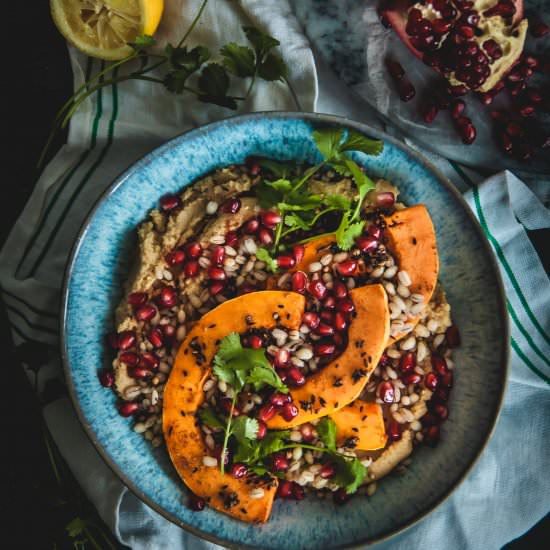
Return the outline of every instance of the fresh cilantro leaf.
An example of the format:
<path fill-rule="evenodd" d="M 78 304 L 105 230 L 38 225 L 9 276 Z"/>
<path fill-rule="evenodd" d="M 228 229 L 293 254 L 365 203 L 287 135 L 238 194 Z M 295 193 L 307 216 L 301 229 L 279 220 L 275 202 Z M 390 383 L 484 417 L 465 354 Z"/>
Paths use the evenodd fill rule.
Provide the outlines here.
<path fill-rule="evenodd" d="M 280 42 L 274 38 L 254 27 L 243 27 L 246 36 L 253 46 L 255 50 L 258 62 L 263 61 L 266 54 L 272 49 L 280 45 Z"/>
<path fill-rule="evenodd" d="M 290 214 L 286 214 L 284 220 L 285 225 L 292 227 L 301 229 L 305 230 L 309 230 L 312 226 L 300 216 L 295 213 Z"/>
<path fill-rule="evenodd" d="M 280 450 L 287 445 L 287 441 L 290 436 L 290 431 L 286 430 L 281 431 L 268 431 L 264 438 L 258 442 L 260 447 L 259 452 L 259 457 L 264 458 Z"/>
<path fill-rule="evenodd" d="M 215 356 L 214 363 L 213 372 L 217 378 L 232 386 L 236 386 L 236 378 L 234 370 L 230 368 L 230 366 L 222 361 L 219 361 Z"/>
<path fill-rule="evenodd" d="M 256 391 L 260 390 L 267 385 L 272 387 L 283 393 L 288 393 L 288 388 L 282 381 L 274 369 L 270 365 L 266 367 L 255 366 L 252 370 L 247 378 L 247 383 L 253 384 Z"/>
<path fill-rule="evenodd" d="M 266 57 L 264 61 L 259 65 L 258 72 L 259 77 L 267 81 L 271 81 L 284 80 L 287 76 L 287 67 L 282 58 L 274 54 L 270 53 Z"/>
<path fill-rule="evenodd" d="M 321 440 L 324 444 L 326 448 L 332 451 L 336 451 L 336 432 L 337 430 L 335 422 L 329 417 L 327 416 L 322 418 L 316 426 L 316 430 Z"/>
<path fill-rule="evenodd" d="M 141 52 L 146 49 L 156 44 L 156 40 L 150 35 L 140 35 L 135 38 L 133 42 L 129 43 L 132 48 L 138 52 Z"/>
<path fill-rule="evenodd" d="M 172 70 L 164 76 L 164 85 L 170 91 L 177 93 L 182 93 L 185 88 L 185 84 L 188 78 L 202 66 L 210 57 L 210 53 L 208 49 L 200 46 L 198 46 L 189 51 L 185 46 L 181 47 L 175 47 L 169 44 L 165 48 L 165 54 Z"/>
<path fill-rule="evenodd" d="M 183 69 L 179 69 L 170 72 L 165 75 L 163 81 L 164 85 L 168 91 L 173 92 L 178 94 L 183 92 L 185 88 L 185 84 L 188 77 L 190 76 L 187 70 Z"/>
<path fill-rule="evenodd" d="M 290 180 L 283 178 L 281 178 L 277 180 L 272 182 L 266 182 L 267 185 L 280 192 L 284 194 L 284 193 L 288 193 L 292 191 L 292 184 Z"/>
<path fill-rule="evenodd" d="M 267 249 L 263 248 L 259 248 L 256 252 L 256 257 L 260 260 L 266 263 L 267 266 L 271 272 L 275 273 L 278 269 L 277 261 L 272 257 Z"/>
<path fill-rule="evenodd" d="M 367 193 L 376 187 L 374 183 L 359 167 L 352 159 L 346 159 L 345 163 L 352 174 L 359 193 L 359 198 L 351 220 L 359 218 L 359 215 L 361 206 Z"/>
<path fill-rule="evenodd" d="M 349 250 L 353 245 L 356 238 L 361 235 L 365 222 L 366 221 L 361 221 L 353 223 L 351 221 L 352 212 L 346 211 L 343 215 L 339 226 L 335 233 L 337 244 L 343 250 Z"/>
<path fill-rule="evenodd" d="M 200 409 L 199 416 L 202 422 L 211 428 L 218 429 L 225 429 L 225 425 L 222 422 L 217 416 L 212 409 L 206 408 L 208 409 Z"/>
<path fill-rule="evenodd" d="M 240 46 L 233 42 L 232 42 L 225 45 L 220 51 L 223 58 L 223 64 L 227 71 L 240 77 L 250 77 L 254 75 L 255 71 L 255 60 L 254 51 L 245 46 Z"/>
<path fill-rule="evenodd" d="M 269 159 L 260 159 L 259 162 L 260 166 L 272 172 L 277 177 L 285 180 L 289 172 L 289 168 L 286 164 Z"/>
<path fill-rule="evenodd" d="M 255 186 L 255 191 L 261 207 L 265 209 L 268 209 L 278 204 L 282 199 L 282 194 L 272 187 L 268 185 L 263 181 Z"/>
<path fill-rule="evenodd" d="M 329 194 L 324 197 L 323 201 L 327 206 L 335 208 L 339 210 L 349 210 L 351 207 L 351 200 L 347 197 L 343 195 L 335 194 Z"/>
<path fill-rule="evenodd" d="M 246 416 L 239 416 L 233 420 L 231 430 L 232 434 L 239 443 L 246 442 L 246 440 L 256 440 L 258 430 L 259 426 L 257 420 Z"/>
<path fill-rule="evenodd" d="M 234 449 L 233 460 L 235 462 L 242 462 L 248 464 L 252 464 L 258 462 L 259 458 L 259 451 L 260 449 L 257 441 L 247 440 L 243 440 L 238 442 Z"/>
<path fill-rule="evenodd" d="M 269 472 L 268 468 L 262 465 L 254 465 L 249 468 L 249 472 L 250 471 L 259 476 L 261 476 Z"/>
<path fill-rule="evenodd" d="M 369 155 L 377 156 L 380 155 L 383 150 L 383 142 L 379 140 L 373 140 L 354 130 L 348 130 L 347 138 L 340 148 L 340 152 L 349 151 L 359 151 Z"/>
<path fill-rule="evenodd" d="M 243 348 L 241 342 L 239 334 L 234 331 L 223 338 L 219 345 L 218 350 L 216 357 L 219 357 L 221 360 L 226 361 L 233 359 L 243 352 Z"/>
<path fill-rule="evenodd" d="M 335 127 L 313 131 L 313 137 L 318 149 L 326 160 L 335 159 L 339 158 L 340 150 L 340 145 L 345 131 L 341 128 L 337 129 Z"/>
<path fill-rule="evenodd" d="M 209 63 L 203 70 L 198 80 L 198 85 L 201 93 L 198 97 L 199 100 L 206 103 L 212 103 L 232 109 L 237 109 L 237 104 L 234 98 L 227 96 L 230 81 L 227 72 L 224 67 L 216 63 Z"/>
<path fill-rule="evenodd" d="M 344 458 L 340 455 L 333 455 L 334 461 L 336 468 L 336 474 L 332 481 L 345 489 L 347 493 L 351 494 L 357 491 L 357 490 L 366 477 L 367 469 L 357 458 L 351 459 Z"/>

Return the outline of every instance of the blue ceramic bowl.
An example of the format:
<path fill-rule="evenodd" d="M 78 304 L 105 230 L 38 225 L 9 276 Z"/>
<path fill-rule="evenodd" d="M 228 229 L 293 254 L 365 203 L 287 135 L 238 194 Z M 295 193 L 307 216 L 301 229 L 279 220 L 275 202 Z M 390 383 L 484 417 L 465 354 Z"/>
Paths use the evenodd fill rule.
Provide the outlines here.
<path fill-rule="evenodd" d="M 441 503 L 468 472 L 486 444 L 496 421 L 506 383 L 508 344 L 508 328 L 502 284 L 488 244 L 465 202 L 449 183 L 419 155 L 392 138 L 366 126 L 341 118 L 315 114 L 267 113 L 232 118 L 190 131 L 158 148 L 129 169 L 104 194 L 84 224 L 69 262 L 64 290 L 62 340 L 65 371 L 77 412 L 95 447 L 124 483 L 151 507 L 185 529 L 224 546 L 287 549 L 349 547 L 379 541 L 413 524 Z M 301 503 L 276 501 L 270 521 L 264 526 L 250 526 L 210 509 L 197 514 L 185 506 L 187 491 L 175 472 L 164 449 L 155 450 L 130 428 L 130 421 L 117 414 L 114 394 L 99 385 L 96 371 L 110 361 L 102 343 L 104 334 L 112 330 L 113 312 L 135 243 L 135 229 L 164 193 L 175 192 L 216 168 L 244 161 L 250 154 L 315 163 L 319 156 L 311 137 L 312 129 L 325 125 L 345 126 L 385 141 L 384 153 L 378 157 L 357 155 L 371 177 L 384 177 L 399 186 L 405 203 L 426 203 L 436 226 L 441 264 L 440 276 L 461 332 L 462 346 L 456 350 L 456 381 L 451 400 L 451 414 L 442 431 L 442 440 L 437 448 L 418 448 L 406 476 L 391 476 L 382 482 L 373 498 L 355 498 L 344 508 L 335 509 L 330 501 L 307 500 Z"/>

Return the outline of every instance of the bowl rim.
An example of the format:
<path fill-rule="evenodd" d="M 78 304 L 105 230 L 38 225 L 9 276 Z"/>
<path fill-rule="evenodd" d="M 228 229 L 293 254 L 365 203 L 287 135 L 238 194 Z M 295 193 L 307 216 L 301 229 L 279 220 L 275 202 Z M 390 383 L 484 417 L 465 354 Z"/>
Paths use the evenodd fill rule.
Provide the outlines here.
<path fill-rule="evenodd" d="M 98 440 L 90 423 L 86 418 L 78 400 L 75 382 L 68 360 L 67 337 L 65 329 L 68 310 L 69 285 L 72 275 L 75 261 L 95 213 L 108 198 L 137 170 L 172 148 L 174 144 L 195 133 L 207 133 L 224 125 L 265 119 L 294 120 L 348 127 L 388 143 L 406 153 L 427 170 L 433 174 L 440 185 L 453 195 L 465 212 L 484 247 L 497 282 L 498 308 L 499 317 L 504 321 L 500 348 L 501 366 L 504 375 L 496 406 L 492 413 L 487 436 L 477 450 L 472 461 L 463 468 L 455 481 L 428 508 L 417 513 L 410 519 L 395 529 L 387 529 L 384 533 L 347 544 L 331 547 L 337 549 L 358 549 L 385 541 L 412 528 L 439 507 L 463 482 L 474 469 L 492 437 L 501 412 L 509 377 L 510 355 L 510 323 L 506 307 L 506 296 L 501 273 L 491 246 L 479 222 L 461 194 L 444 174 L 420 153 L 383 131 L 346 117 L 321 113 L 290 111 L 261 111 L 252 113 L 236 115 L 190 129 L 175 136 L 146 154 L 123 171 L 99 196 L 85 218 L 77 234 L 65 267 L 62 287 L 60 325 L 60 350 L 63 369 L 73 407 L 86 434 L 100 456 L 124 485 L 143 502 L 162 516 L 193 535 L 227 548 L 254 550 L 258 547 L 241 543 L 237 544 L 203 531 L 181 520 L 148 497 L 134 485 L 116 463 L 109 456 Z"/>

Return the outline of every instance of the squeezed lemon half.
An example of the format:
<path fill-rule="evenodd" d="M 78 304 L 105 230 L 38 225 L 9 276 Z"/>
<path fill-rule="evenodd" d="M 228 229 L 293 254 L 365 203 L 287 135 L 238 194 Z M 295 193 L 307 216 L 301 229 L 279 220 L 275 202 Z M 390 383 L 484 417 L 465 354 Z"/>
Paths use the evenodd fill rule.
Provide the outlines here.
<path fill-rule="evenodd" d="M 134 41 L 137 36 L 145 34 L 152 35 L 158 26 L 164 6 L 164 0 L 50 0 L 51 11 L 54 22 L 66 39 L 77 48 L 90 56 L 108 60 L 116 60 L 121 59 L 130 54 L 132 50 L 128 43 Z"/>

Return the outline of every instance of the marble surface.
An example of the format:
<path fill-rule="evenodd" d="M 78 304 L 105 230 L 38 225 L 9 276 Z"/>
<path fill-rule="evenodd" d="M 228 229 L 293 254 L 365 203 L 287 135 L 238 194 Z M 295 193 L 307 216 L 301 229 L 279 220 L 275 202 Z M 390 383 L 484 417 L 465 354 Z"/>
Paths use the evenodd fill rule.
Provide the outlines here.
<path fill-rule="evenodd" d="M 385 30 L 379 22 L 376 12 L 376 1 L 340 0 L 290 0 L 296 15 L 316 51 L 329 66 L 338 78 L 375 109 L 388 125 L 394 125 L 401 134 L 416 141 L 423 147 L 447 158 L 475 168 L 488 175 L 502 169 L 511 169 L 521 178 L 527 181 L 543 178 L 550 180 L 550 156 L 541 152 L 528 162 L 518 162 L 503 154 L 495 145 L 488 109 L 482 106 L 475 97 L 466 97 L 468 114 L 478 129 L 478 137 L 475 143 L 469 146 L 462 144 L 452 126 L 448 113 L 440 113 L 433 125 L 427 125 L 420 116 L 421 105 L 429 96 L 434 84 L 439 77 L 408 51 L 392 30 Z M 417 96 L 408 103 L 401 103 L 384 67 L 384 59 L 388 54 L 400 61 L 417 90 Z M 550 20 L 550 3 L 543 0 L 525 0 L 526 14 L 534 13 L 543 14 Z M 526 50 L 530 52 L 545 52 L 550 54 L 550 36 L 538 41 L 528 37 Z M 501 94 L 494 103 L 498 109 L 506 106 L 505 94 Z M 550 133 L 550 115 L 543 115 L 543 119 Z M 534 83 L 548 83 L 548 79 L 535 78 Z"/>

